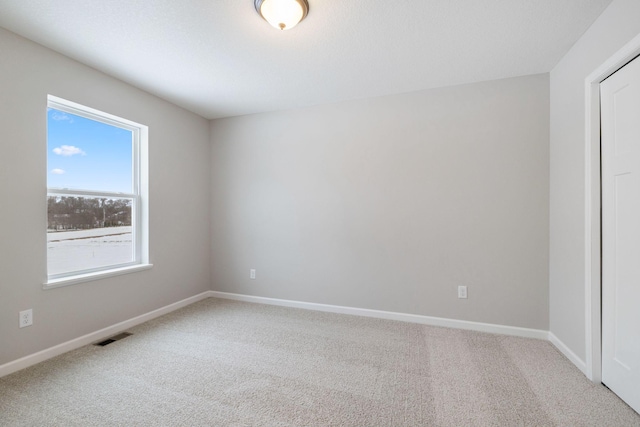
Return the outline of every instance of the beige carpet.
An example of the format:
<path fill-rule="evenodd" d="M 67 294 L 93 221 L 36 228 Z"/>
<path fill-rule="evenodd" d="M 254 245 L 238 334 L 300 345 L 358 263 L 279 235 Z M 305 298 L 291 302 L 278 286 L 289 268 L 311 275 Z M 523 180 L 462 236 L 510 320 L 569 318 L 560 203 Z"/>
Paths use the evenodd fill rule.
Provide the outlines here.
<path fill-rule="evenodd" d="M 130 330 L 134 335 L 104 347 L 88 346 L 0 379 L 0 426 L 435 426 L 548 426 L 640 426 L 640 417 L 603 386 L 593 385 L 549 343 L 541 341 L 358 317 L 214 299 L 208 299 Z"/>

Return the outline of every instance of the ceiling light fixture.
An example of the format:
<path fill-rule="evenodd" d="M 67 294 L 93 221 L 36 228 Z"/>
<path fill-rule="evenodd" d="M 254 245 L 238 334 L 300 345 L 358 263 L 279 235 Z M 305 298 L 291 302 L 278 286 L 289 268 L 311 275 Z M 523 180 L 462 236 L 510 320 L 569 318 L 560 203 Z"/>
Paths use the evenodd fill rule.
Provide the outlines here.
<path fill-rule="evenodd" d="M 283 30 L 287 30 L 292 28 L 305 18 L 309 10 L 309 6 L 307 0 L 254 0 L 254 5 L 257 11 L 269 24 L 278 29 Z"/>

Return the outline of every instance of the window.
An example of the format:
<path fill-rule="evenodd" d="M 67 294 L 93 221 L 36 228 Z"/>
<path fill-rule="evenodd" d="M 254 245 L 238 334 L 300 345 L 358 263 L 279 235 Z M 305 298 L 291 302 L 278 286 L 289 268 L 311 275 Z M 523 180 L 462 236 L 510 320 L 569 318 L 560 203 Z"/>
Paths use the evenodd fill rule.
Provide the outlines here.
<path fill-rule="evenodd" d="M 148 267 L 147 182 L 147 127 L 124 119 L 49 95 L 47 114 L 47 259 L 48 280 L 45 287 L 65 285 Z"/>

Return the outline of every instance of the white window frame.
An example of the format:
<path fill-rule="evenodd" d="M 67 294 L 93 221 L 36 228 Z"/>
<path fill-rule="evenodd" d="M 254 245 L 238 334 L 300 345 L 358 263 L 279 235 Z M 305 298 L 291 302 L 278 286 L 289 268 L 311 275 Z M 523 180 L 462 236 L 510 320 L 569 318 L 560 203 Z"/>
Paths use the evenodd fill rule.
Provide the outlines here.
<path fill-rule="evenodd" d="M 148 127 L 132 121 L 48 94 L 47 107 L 127 130 L 132 131 L 132 193 L 125 193 L 47 187 L 47 198 L 51 196 L 91 197 L 132 199 L 132 241 L 134 248 L 134 260 L 130 262 L 101 267 L 51 275 L 47 274 L 47 279 L 44 284 L 45 289 L 70 285 L 151 268 L 153 264 L 149 264 L 148 224 Z"/>

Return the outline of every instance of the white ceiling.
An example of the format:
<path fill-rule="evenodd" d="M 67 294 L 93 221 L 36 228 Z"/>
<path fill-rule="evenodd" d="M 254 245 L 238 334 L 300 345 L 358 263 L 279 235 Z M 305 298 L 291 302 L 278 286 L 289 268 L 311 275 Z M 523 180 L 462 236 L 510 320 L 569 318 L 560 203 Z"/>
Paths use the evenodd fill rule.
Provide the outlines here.
<path fill-rule="evenodd" d="M 292 30 L 281 32 L 268 25 L 255 11 L 252 0 L 0 0 L 0 26 L 157 95 L 207 118 L 216 118 L 300 107 L 550 71 L 554 66 L 612 0 L 310 0 L 309 16 Z"/>

